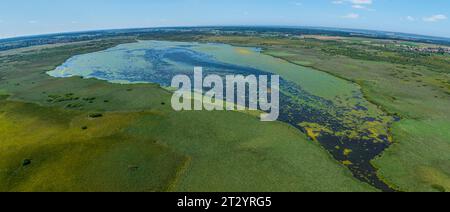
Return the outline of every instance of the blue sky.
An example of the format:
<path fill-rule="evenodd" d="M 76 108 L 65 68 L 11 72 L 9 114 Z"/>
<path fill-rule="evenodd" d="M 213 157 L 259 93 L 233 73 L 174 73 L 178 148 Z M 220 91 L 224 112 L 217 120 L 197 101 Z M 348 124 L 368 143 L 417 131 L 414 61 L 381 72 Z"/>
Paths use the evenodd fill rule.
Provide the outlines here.
<path fill-rule="evenodd" d="M 450 37 L 450 0 L 444 0 L 126 0 L 0 0 L 0 38 L 48 33 L 102 29 L 167 26 L 231 25 L 273 25 L 338 27 L 381 30 Z"/>

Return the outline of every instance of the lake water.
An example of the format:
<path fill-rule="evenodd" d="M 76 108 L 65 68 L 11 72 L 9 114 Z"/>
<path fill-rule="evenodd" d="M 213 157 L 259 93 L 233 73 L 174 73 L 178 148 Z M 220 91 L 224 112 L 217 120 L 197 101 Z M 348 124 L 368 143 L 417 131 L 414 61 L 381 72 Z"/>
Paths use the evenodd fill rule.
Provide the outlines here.
<path fill-rule="evenodd" d="M 310 68 L 300 66 L 263 54 L 260 49 L 237 47 L 224 44 L 153 41 L 140 41 L 135 43 L 121 45 L 102 51 L 74 56 L 48 74 L 55 77 L 63 77 L 82 76 L 86 78 L 95 78 L 115 83 L 157 83 L 163 86 L 170 86 L 173 75 L 184 74 L 192 77 L 194 67 L 199 66 L 203 67 L 204 74 L 240 74 L 244 75 L 277 74 L 281 76 L 280 115 L 279 120 L 290 124 L 308 135 L 313 140 L 319 142 L 339 161 L 348 166 L 357 178 L 384 190 L 390 189 L 376 177 L 375 169 L 371 166 L 370 161 L 382 152 L 390 144 L 389 131 L 388 127 L 392 120 L 376 107 L 364 99 L 358 85 Z"/>

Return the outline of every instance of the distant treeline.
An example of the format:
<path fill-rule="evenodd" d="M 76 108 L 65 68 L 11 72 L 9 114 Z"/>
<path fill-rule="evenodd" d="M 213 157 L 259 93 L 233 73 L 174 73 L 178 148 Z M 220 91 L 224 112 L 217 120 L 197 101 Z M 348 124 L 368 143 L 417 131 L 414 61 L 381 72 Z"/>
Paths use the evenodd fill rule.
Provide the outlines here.
<path fill-rule="evenodd" d="M 381 39 L 388 39 L 446 45 L 450 46 L 450 39 L 444 38 L 398 33 L 375 31 L 329 28 L 307 27 L 280 27 L 276 26 L 258 27 L 251 27 L 241 26 L 239 27 L 183 27 L 161 28 L 132 29 L 108 30 L 53 34 L 3 39 L 0 40 L 0 51 L 39 45 L 63 43 L 84 41 L 122 36 L 131 36 L 144 39 L 154 39 L 170 37 L 182 40 L 196 36 L 216 34 L 239 35 L 259 35 L 282 36 L 317 35 L 339 36 L 348 37 L 361 37 Z"/>

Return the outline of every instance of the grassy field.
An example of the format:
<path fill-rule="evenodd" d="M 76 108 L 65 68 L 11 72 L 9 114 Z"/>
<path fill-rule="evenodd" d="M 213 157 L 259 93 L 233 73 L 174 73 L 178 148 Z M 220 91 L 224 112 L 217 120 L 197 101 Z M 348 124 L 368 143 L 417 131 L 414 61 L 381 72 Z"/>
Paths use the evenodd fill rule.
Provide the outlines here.
<path fill-rule="evenodd" d="M 293 128 L 281 123 L 261 123 L 255 116 L 232 112 L 173 112 L 169 106 L 170 92 L 151 84 L 123 85 L 79 78 L 56 79 L 45 74 L 73 55 L 105 49 L 120 43 L 133 42 L 134 39 L 121 38 L 108 40 L 14 50 L 0 55 L 0 131 L 3 135 L 0 140 L 0 180 L 0 191 L 374 191 L 371 187 L 354 179 L 346 168 L 332 159 L 326 151 Z M 379 169 L 378 176 L 399 191 L 450 191 L 450 94 L 449 55 L 415 53 L 402 50 L 390 41 L 383 41 L 339 38 L 301 39 L 224 36 L 196 36 L 197 41 L 220 42 L 243 46 L 262 47 L 266 54 L 300 65 L 310 67 L 359 84 L 366 98 L 387 113 L 401 119 L 390 127 L 394 144 L 372 163 Z"/>
<path fill-rule="evenodd" d="M 0 191 L 375 191 L 368 185 L 357 181 L 345 167 L 332 159 L 317 143 L 310 141 L 296 129 L 281 123 L 262 123 L 256 117 L 242 113 L 230 112 L 174 112 L 169 105 L 171 94 L 158 86 L 149 84 L 123 85 L 76 77 L 60 79 L 50 77 L 44 73 L 53 69 L 73 55 L 96 51 L 126 42 L 132 42 L 132 39 L 112 39 L 20 51 L 0 56 L 0 165 Z"/>
<path fill-rule="evenodd" d="M 392 186 L 401 191 L 450 191 L 450 77 L 449 73 L 450 55 L 416 53 L 397 49 L 391 44 L 381 47 L 372 41 L 363 43 L 349 39 L 338 40 L 298 39 L 267 39 L 248 37 L 211 37 L 204 40 L 232 43 L 236 45 L 263 46 L 266 54 L 281 58 L 297 64 L 314 68 L 351 81 L 358 83 L 365 94 L 365 98 L 378 105 L 390 114 L 400 117 L 402 121 L 396 122 L 391 128 L 395 143 L 379 158 L 372 162 L 379 170 L 379 176 Z"/>

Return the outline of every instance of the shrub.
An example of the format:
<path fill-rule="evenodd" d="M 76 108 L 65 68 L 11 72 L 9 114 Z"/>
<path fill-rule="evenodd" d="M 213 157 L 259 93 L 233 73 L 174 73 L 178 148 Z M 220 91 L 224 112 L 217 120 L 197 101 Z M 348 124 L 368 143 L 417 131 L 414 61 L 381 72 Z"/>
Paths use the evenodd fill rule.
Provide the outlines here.
<path fill-rule="evenodd" d="M 89 117 L 92 118 L 98 118 L 103 117 L 103 114 L 99 113 L 92 113 L 94 114 L 90 114 Z"/>

